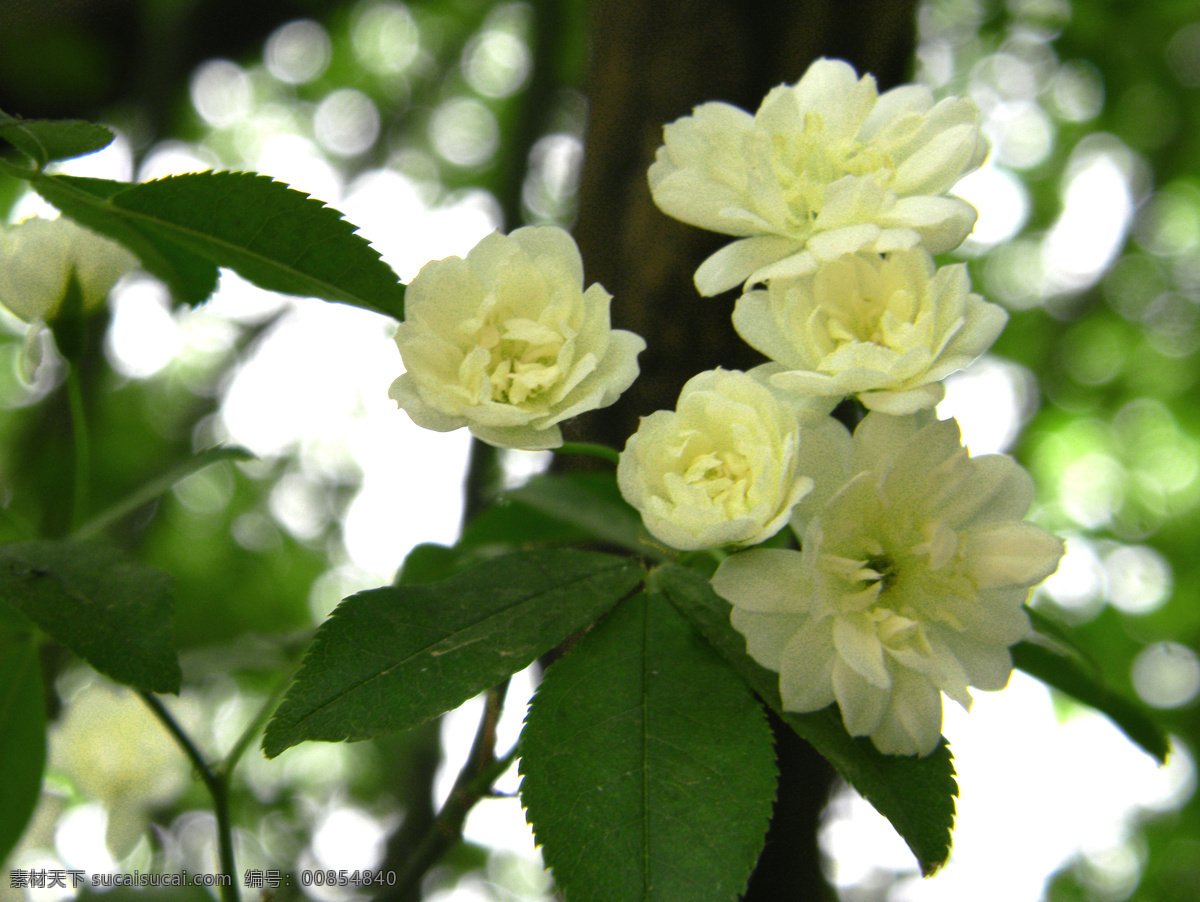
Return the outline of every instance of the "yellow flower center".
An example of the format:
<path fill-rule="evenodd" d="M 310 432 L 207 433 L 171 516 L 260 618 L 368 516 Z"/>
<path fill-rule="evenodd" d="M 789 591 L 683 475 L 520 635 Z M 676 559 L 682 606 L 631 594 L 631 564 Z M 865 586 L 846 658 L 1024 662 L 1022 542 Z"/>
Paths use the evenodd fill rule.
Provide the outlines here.
<path fill-rule="evenodd" d="M 725 450 L 718 452 L 710 452 L 697 455 L 683 474 L 684 483 L 701 488 L 714 505 L 723 506 L 731 515 L 748 510 L 747 497 L 751 487 L 754 475 L 750 462 L 744 454 L 734 450 Z"/>
<path fill-rule="evenodd" d="M 528 318 L 492 313 L 478 332 L 478 346 L 490 352 L 490 360 L 486 368 L 491 386 L 491 399 L 497 402 L 519 405 L 551 388 L 559 381 L 561 373 L 558 363 L 559 354 L 566 340 L 561 334 L 543 324 Z"/>
<path fill-rule="evenodd" d="M 805 112 L 803 128 L 787 133 L 772 133 L 772 175 L 780 187 L 788 207 L 792 225 L 807 226 L 813 222 L 824 205 L 828 185 L 848 175 L 859 176 L 874 174 L 885 187 L 890 181 L 895 167 L 890 155 L 870 144 L 852 140 L 836 142 L 826 137 L 824 119 L 818 112 Z"/>

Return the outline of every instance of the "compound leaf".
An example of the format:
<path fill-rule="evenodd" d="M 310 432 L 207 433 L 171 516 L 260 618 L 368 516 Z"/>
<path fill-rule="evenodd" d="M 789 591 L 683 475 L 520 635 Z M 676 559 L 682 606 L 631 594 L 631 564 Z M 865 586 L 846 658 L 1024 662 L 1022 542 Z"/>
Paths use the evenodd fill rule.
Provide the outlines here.
<path fill-rule="evenodd" d="M 621 899 L 678 902 L 735 900 L 743 890 L 761 850 L 770 817 L 777 775 L 771 731 L 762 709 L 738 674 L 715 654 L 663 597 L 642 593 L 626 601 L 549 669 L 531 704 L 520 742 L 523 803 L 547 862 L 568 899 L 579 902 Z"/>
<path fill-rule="evenodd" d="M 263 747 L 269 757 L 305 740 L 360 740 L 415 726 L 456 706 L 520 670 L 573 634 L 596 621 L 639 584 L 644 574 L 636 560 L 565 548 L 505 554 L 442 581 L 384 587 L 360 593 L 345 600 L 320 628 L 294 682 L 266 730 Z"/>

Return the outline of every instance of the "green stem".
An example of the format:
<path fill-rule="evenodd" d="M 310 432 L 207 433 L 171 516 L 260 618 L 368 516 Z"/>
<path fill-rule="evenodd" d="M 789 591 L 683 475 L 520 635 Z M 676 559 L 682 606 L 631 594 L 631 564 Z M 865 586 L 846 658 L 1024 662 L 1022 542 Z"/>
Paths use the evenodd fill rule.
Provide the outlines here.
<path fill-rule="evenodd" d="M 420 883 L 424 875 L 459 839 L 466 816 L 478 801 L 487 795 L 492 785 L 511 765 L 516 756 L 516 746 L 499 759 L 495 755 L 496 730 L 509 684 L 507 680 L 487 693 L 484 711 L 468 758 L 441 810 L 400 871 L 395 885 L 377 898 L 375 902 L 405 902 L 419 898 Z"/>
<path fill-rule="evenodd" d="M 232 825 L 229 809 L 228 772 L 214 772 L 192 740 L 158 698 L 149 692 L 137 690 L 139 695 L 171 735 L 191 762 L 212 797 L 217 826 L 219 855 L 221 872 L 225 879 L 220 889 L 221 902 L 240 902 L 236 875 Z"/>
<path fill-rule="evenodd" d="M 205 450 L 145 483 L 125 498 L 75 528 L 71 537 L 77 540 L 85 540 L 93 538 L 127 515 L 164 494 L 185 477 L 213 463 L 223 460 L 248 460 L 254 458 L 251 453 L 242 448 L 234 446 L 225 446 Z"/>
<path fill-rule="evenodd" d="M 256 714 L 233 745 L 218 769 L 218 773 L 228 780 L 241 758 L 266 724 L 291 681 L 290 677 L 280 680 L 277 686 L 264 702 Z"/>
<path fill-rule="evenodd" d="M 81 382 L 77 363 L 72 363 L 69 368 L 67 378 L 67 388 L 74 446 L 74 471 L 71 527 L 73 532 L 83 519 L 88 504 L 90 465 L 90 444 Z"/>
<path fill-rule="evenodd" d="M 567 442 L 553 451 L 562 454 L 587 456 L 602 459 L 615 465 L 619 462 L 619 452 L 608 446 L 596 443 L 574 442 Z"/>

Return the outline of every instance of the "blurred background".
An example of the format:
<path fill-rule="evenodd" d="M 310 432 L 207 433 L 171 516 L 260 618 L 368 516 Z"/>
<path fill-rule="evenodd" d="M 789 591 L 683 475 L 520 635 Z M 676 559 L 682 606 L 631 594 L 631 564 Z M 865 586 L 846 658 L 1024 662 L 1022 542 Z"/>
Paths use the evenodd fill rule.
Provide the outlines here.
<path fill-rule="evenodd" d="M 750 47 L 772 31 L 777 65 L 730 84 L 664 91 L 664 106 L 638 100 L 672 72 L 752 68 L 705 43 L 675 46 L 665 23 L 662 55 L 615 65 L 634 51 L 644 15 L 671 17 L 656 4 L 621 0 L 599 12 L 580 0 L 281 0 L 267 4 L 220 0 L 5 0 L 0 5 L 0 109 L 28 117 L 88 117 L 118 132 L 110 149 L 63 165 L 70 173 L 136 181 L 209 168 L 264 171 L 342 210 L 407 282 L 427 260 L 463 253 L 492 229 L 540 221 L 578 228 L 589 278 L 614 292 L 614 320 L 650 338 L 644 362 L 672 337 L 632 324 L 659 300 L 727 322 L 731 300 L 701 301 L 687 285 L 696 263 L 679 263 L 683 281 L 653 283 L 631 263 L 710 238 L 646 214 L 644 165 L 663 124 L 704 99 L 731 99 L 753 110 L 767 85 L 798 78 L 812 54 L 845 55 L 889 84 L 907 77 L 977 101 L 994 148 L 988 163 L 956 189 L 981 210 L 975 234 L 953 257 L 968 261 L 976 290 L 1010 310 L 1011 322 L 991 354 L 950 382 L 941 416 L 957 415 L 973 453 L 1012 452 L 1037 480 L 1037 522 L 1067 538 L 1067 557 L 1034 602 L 1073 627 L 1118 689 L 1160 710 L 1175 751 L 1161 770 L 1103 719 L 1017 674 L 1006 693 L 980 694 L 970 717 L 950 710 L 946 727 L 962 778 L 956 848 L 949 867 L 929 881 L 885 821 L 843 787 L 818 811 L 821 866 L 830 900 L 1186 901 L 1200 884 L 1200 802 L 1195 798 L 1200 695 L 1200 291 L 1200 9 L 1193 0 L 932 0 L 867 4 L 865 19 L 836 4 L 746 4 Z M 152 278 L 127 276 L 97 323 L 87 379 L 97 499 L 116 498 L 185 452 L 219 443 L 243 444 L 257 460 L 209 466 L 123 525 L 115 538 L 175 577 L 176 624 L 186 689 L 167 704 L 214 758 L 228 748 L 341 597 L 391 581 L 412 546 L 453 542 L 462 518 L 468 439 L 417 430 L 385 395 L 401 368 L 390 320 L 357 309 L 265 293 L 224 272 L 217 295 L 199 308 L 180 308 Z M 186 761 L 136 698 L 63 655 L 45 661 L 53 683 L 50 765 L 40 809 L 7 868 L 213 872 L 212 816 Z M 242 764 L 234 801 L 240 869 L 384 868 L 449 790 L 480 712 L 471 704 L 429 727 L 369 744 L 304 744 L 268 762 L 253 750 Z M 25 326 L 0 314 L 0 541 L 18 539 L 68 510 L 69 422 L 53 351 L 32 385 L 16 376 Z M 467 841 L 426 880 L 426 898 L 444 902 L 553 898 L 516 798 L 485 800 L 467 821 Z M 673 403 L 680 379 L 662 395 L 580 429 L 620 446 L 638 415 Z M 0 221 L 54 212 L 16 181 L 0 176 Z M 545 468 L 545 455 L 509 452 L 491 489 Z M 526 673 L 511 693 L 501 744 L 514 741 L 535 676 Z M 13 889 L 2 882 L 0 899 L 56 902 L 70 891 Z M 615 240 L 596 218 L 604 190 L 617 200 Z M 729 359 L 682 339 L 692 347 L 687 374 Z M 320 901 L 359 898 L 354 890 L 291 887 Z M 631 136 L 611 124 L 620 117 L 647 123 Z M 853 45 L 847 29 L 880 33 Z M 671 381 L 652 366 L 646 384 Z"/>

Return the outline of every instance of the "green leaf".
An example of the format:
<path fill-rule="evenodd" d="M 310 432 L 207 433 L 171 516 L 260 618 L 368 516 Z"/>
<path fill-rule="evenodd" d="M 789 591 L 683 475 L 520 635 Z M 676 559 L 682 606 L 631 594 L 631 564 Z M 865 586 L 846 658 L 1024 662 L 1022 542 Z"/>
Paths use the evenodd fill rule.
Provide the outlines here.
<path fill-rule="evenodd" d="M 738 674 L 722 662 L 661 595 L 640 594 L 626 601 L 549 669 L 532 702 L 520 743 L 523 803 L 548 865 L 571 902 L 610 900 L 713 900 L 735 900 L 742 892 L 762 848 L 771 813 L 777 775 L 771 731 L 763 711 Z"/>
<path fill-rule="evenodd" d="M 640 582 L 644 574 L 636 561 L 593 552 L 560 549 L 517 553 L 492 559 L 466 572 L 436 583 L 384 587 L 360 593 L 344 601 L 320 628 L 292 685 L 265 732 L 263 747 L 269 758 L 304 740 L 360 740 L 415 726 L 456 706 L 521 669 L 603 615 Z"/>
<path fill-rule="evenodd" d="M 131 560 L 121 552 L 105 546 L 66 541 L 43 541 L 0 545 L 0 598 L 20 611 L 44 631 L 102 673 L 119 682 L 149 692 L 178 692 L 181 676 L 172 644 L 172 604 L 167 573 Z"/>
<path fill-rule="evenodd" d="M 563 523 L 581 530 L 595 540 L 632 551 L 655 560 L 665 560 L 666 556 L 660 549 L 647 543 L 640 514 L 621 497 L 613 472 L 586 472 L 582 473 L 543 475 L 533 478 L 522 487 L 504 493 L 504 497 L 517 501 Z"/>
<path fill-rule="evenodd" d="M 139 184 L 26 172 L 7 165 L 3 170 L 27 178 L 41 195 L 79 223 L 125 244 L 149 271 L 163 279 L 181 300 L 194 304 L 206 299 L 216 285 L 217 267 L 227 267 L 263 289 L 355 305 L 403 319 L 404 285 L 373 248 L 338 211 L 267 176 L 244 172 L 207 172 L 179 175 Z"/>
<path fill-rule="evenodd" d="M 394 585 L 415 585 L 431 583 L 450 578 L 462 569 L 462 558 L 455 548 L 434 543 L 422 543 L 413 547 L 405 557 L 401 567 L 394 581 Z"/>
<path fill-rule="evenodd" d="M 113 206 L 147 230 L 153 230 L 221 266 L 229 267 L 263 289 L 355 305 L 403 319 L 404 286 L 378 253 L 338 211 L 265 175 L 242 172 L 206 172 L 173 176 L 133 186 L 112 198 Z"/>
<path fill-rule="evenodd" d="M 19 840 L 39 800 L 45 759 L 46 716 L 41 671 L 36 642 L 31 629 L 14 630 L 6 621 L 0 624 L 0 774 L 4 775 L 0 782 L 0 861 L 5 861 Z M 5 612 L 0 621 L 17 615 Z"/>
<path fill-rule="evenodd" d="M 105 127 L 81 120 L 32 120 L 15 117 L 0 110 L 0 136 L 8 141 L 36 163 L 39 168 L 53 161 L 69 159 L 91 153 L 107 147 L 114 139 L 113 133 Z"/>
<path fill-rule="evenodd" d="M 659 587 L 725 660 L 732 664 L 754 692 L 837 769 L 842 777 L 887 817 L 918 859 L 923 873 L 930 876 L 944 864 L 950 852 L 957 788 L 949 747 L 944 741 L 927 757 L 883 755 L 868 739 L 849 736 L 835 705 L 817 712 L 802 714 L 783 711 L 777 673 L 762 667 L 746 654 L 744 638 L 729 624 L 730 605 L 716 594 L 703 576 L 682 567 L 667 565 L 651 573 L 650 584 Z"/>
<path fill-rule="evenodd" d="M 1035 640 L 1020 643 L 1012 648 L 1013 665 L 1045 683 L 1106 715 L 1133 741 L 1161 763 L 1165 762 L 1171 745 L 1166 733 L 1155 720 L 1151 711 L 1140 703 L 1118 693 L 1105 684 L 1101 675 L 1091 668 L 1080 654 L 1073 653 L 1062 645 L 1061 640 L 1052 643 L 1042 642 L 1040 636 Z"/>

